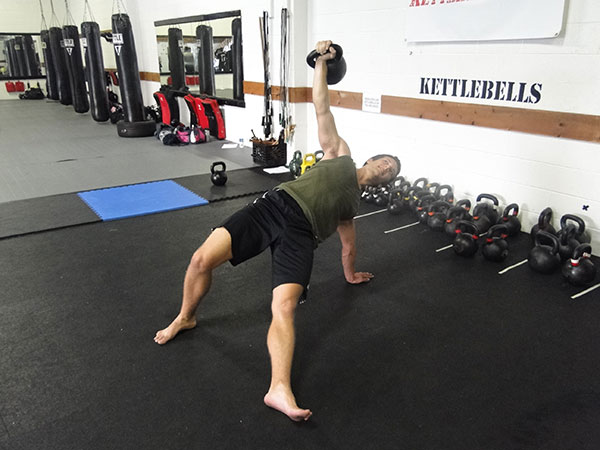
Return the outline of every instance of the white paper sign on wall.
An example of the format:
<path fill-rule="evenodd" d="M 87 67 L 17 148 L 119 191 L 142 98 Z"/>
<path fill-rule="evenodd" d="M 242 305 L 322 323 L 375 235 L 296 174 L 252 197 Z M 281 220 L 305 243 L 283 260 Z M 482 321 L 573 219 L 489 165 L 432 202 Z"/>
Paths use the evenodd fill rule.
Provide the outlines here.
<path fill-rule="evenodd" d="M 366 112 L 379 113 L 381 112 L 381 95 L 375 94 L 363 93 L 362 102 L 362 110 Z"/>
<path fill-rule="evenodd" d="M 405 0 L 408 4 L 407 12 L 406 41 L 412 42 L 504 40 L 517 39 L 552 38 L 561 33 L 566 0 Z"/>

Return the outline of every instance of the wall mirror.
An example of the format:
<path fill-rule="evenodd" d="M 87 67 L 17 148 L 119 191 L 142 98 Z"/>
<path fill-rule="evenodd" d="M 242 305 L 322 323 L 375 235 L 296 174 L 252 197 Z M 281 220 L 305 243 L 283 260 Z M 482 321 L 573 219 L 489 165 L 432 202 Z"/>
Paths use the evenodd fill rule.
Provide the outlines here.
<path fill-rule="evenodd" d="M 191 93 L 216 98 L 219 103 L 244 107 L 241 17 L 241 11 L 237 10 L 218 13 L 162 20 L 154 22 L 156 33 L 161 84 L 177 89 L 187 88 Z"/>
<path fill-rule="evenodd" d="M 14 34 L 0 33 L 0 79 L 33 79 L 45 76 L 45 71 L 43 61 L 41 42 L 39 33 L 19 34 Z"/>

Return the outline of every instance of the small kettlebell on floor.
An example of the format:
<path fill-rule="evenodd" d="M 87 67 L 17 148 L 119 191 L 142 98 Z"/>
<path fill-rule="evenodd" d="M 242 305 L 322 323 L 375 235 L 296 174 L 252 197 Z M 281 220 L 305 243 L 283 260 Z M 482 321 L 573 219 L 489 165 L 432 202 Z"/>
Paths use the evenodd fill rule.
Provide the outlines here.
<path fill-rule="evenodd" d="M 227 181 L 226 167 L 225 163 L 221 161 L 218 161 L 211 164 L 211 181 L 214 185 L 219 186 L 224 186 Z"/>

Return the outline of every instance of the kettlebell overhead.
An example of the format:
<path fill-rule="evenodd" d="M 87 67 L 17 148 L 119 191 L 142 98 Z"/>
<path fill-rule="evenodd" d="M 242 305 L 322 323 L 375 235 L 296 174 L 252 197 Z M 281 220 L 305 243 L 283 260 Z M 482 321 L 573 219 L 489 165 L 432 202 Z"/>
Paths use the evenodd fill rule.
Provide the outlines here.
<path fill-rule="evenodd" d="M 343 51 L 341 46 L 337 44 L 331 44 L 331 48 L 326 53 L 332 53 L 331 50 L 332 47 L 335 54 L 333 59 L 327 60 L 327 75 L 326 79 L 328 85 L 333 85 L 339 83 L 345 76 L 347 68 L 346 62 L 343 56 Z M 308 54 L 306 59 L 307 63 L 311 68 L 315 68 L 316 61 L 320 55 L 317 50 L 313 50 Z"/>

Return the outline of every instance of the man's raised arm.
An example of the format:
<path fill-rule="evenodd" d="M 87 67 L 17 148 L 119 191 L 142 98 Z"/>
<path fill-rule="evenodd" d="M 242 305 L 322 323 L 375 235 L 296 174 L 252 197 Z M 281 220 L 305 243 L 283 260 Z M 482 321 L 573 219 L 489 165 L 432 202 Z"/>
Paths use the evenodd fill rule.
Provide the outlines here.
<path fill-rule="evenodd" d="M 331 41 L 319 41 L 316 46 L 316 50 L 321 56 L 318 57 L 315 65 L 312 95 L 317 119 L 319 142 L 325 154 L 324 158 L 328 159 L 343 155 L 349 155 L 350 152 L 347 144 L 338 134 L 334 119 L 330 107 L 329 92 L 326 80 L 327 74 L 327 61 L 335 57 L 335 50 L 331 45 Z"/>

